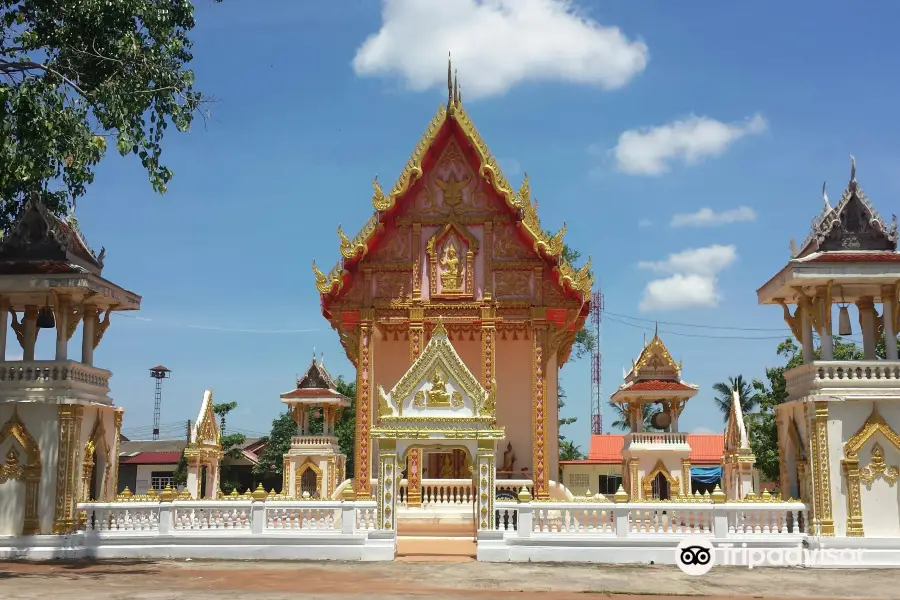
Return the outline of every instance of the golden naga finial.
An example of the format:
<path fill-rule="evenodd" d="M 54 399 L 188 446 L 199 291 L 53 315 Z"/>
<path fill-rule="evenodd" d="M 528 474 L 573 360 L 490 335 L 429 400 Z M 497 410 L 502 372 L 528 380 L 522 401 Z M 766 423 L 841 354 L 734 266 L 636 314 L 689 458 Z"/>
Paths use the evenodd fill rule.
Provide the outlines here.
<path fill-rule="evenodd" d="M 589 256 L 582 268 L 577 271 L 573 283 L 573 287 L 577 290 L 583 293 L 589 293 L 592 286 L 593 277 L 590 270 L 591 264 L 591 257 Z"/>
<path fill-rule="evenodd" d="M 517 203 L 521 209 L 526 206 L 530 206 L 530 185 L 528 175 L 526 172 L 524 175 L 523 181 L 516 195 Z"/>
<path fill-rule="evenodd" d="M 326 293 L 330 287 L 329 283 L 324 273 L 323 273 L 318 269 L 314 258 L 312 264 L 312 268 L 316 278 L 316 286 L 318 290 L 322 293 Z"/>
<path fill-rule="evenodd" d="M 376 176 L 373 180 L 373 197 L 372 201 L 374 208 L 378 211 L 383 211 L 388 209 L 393 205 L 389 198 L 386 198 Z"/>
<path fill-rule="evenodd" d="M 346 256 L 346 253 L 351 251 L 351 243 L 350 241 L 343 232 L 340 223 L 337 227 L 337 234 L 339 238 L 340 242 L 340 250 L 342 254 Z"/>
<path fill-rule="evenodd" d="M 551 238 L 548 243 L 548 253 L 554 256 L 560 256 L 564 248 L 563 238 L 566 232 L 567 227 L 564 221 L 561 229 L 553 236 Z"/>
<path fill-rule="evenodd" d="M 447 106 L 448 112 L 453 104 L 453 94 L 452 61 L 451 54 L 448 50 L 448 73 L 447 71 L 448 78 L 447 82 L 448 88 L 448 101 Z"/>

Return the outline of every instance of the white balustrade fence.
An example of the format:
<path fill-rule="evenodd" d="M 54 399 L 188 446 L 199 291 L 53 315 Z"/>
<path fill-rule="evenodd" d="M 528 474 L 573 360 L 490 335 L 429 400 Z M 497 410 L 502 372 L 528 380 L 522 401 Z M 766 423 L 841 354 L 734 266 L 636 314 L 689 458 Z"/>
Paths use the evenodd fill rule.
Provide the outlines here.
<path fill-rule="evenodd" d="M 472 479 L 425 479 L 421 481 L 421 506 L 426 507 L 434 507 L 473 504 L 474 500 Z M 533 491 L 533 482 L 529 480 L 510 480 L 495 480 L 495 493 L 500 497 L 506 496 L 510 499 L 514 499 L 523 486 L 531 492 Z M 400 495 L 398 502 L 400 507 L 408 506 L 408 479 L 402 479 L 399 487 Z M 377 488 L 377 480 L 373 485 L 373 490 Z"/>
<path fill-rule="evenodd" d="M 587 534 L 616 537 L 699 534 L 717 538 L 784 535 L 803 536 L 807 534 L 807 506 L 800 502 L 746 502 L 725 503 L 671 502 L 627 503 L 599 502 L 529 502 L 523 503 L 498 501 L 495 505 L 495 531 L 514 532 L 515 537 L 526 538 L 533 535 L 574 534 Z"/>

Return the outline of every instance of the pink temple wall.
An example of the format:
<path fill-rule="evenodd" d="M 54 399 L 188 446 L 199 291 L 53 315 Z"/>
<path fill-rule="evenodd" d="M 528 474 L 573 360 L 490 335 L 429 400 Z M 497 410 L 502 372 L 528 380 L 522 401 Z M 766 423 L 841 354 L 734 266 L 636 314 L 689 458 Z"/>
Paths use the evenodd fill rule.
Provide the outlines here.
<path fill-rule="evenodd" d="M 532 371 L 530 367 L 532 358 L 532 339 L 521 339 L 515 340 L 497 340 L 496 345 L 497 415 L 498 425 L 506 427 L 507 439 L 498 443 L 497 454 L 498 468 L 502 467 L 503 453 L 506 448 L 507 442 L 511 442 L 516 459 L 514 468 L 517 472 L 526 466 L 532 475 L 532 412 L 531 408 L 532 388 Z"/>

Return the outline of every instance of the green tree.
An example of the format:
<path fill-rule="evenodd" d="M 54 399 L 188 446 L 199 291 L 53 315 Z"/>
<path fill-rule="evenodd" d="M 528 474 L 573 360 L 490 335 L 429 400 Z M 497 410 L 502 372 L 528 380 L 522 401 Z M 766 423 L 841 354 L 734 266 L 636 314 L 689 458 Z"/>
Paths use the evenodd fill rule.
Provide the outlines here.
<path fill-rule="evenodd" d="M 624 431 L 630 431 L 631 428 L 627 412 L 626 404 L 608 401 L 608 406 L 612 409 L 614 419 L 610 426 L 614 429 Z M 655 414 L 661 411 L 661 407 L 654 403 L 642 403 L 643 421 L 643 427 L 644 431 L 658 431 L 652 424 L 652 419 Z"/>
<path fill-rule="evenodd" d="M 718 382 L 713 385 L 713 389 L 718 393 L 714 399 L 714 403 L 723 415 L 723 419 L 726 423 L 730 417 L 732 401 L 732 391 L 736 390 L 739 394 L 741 409 L 743 415 L 750 415 L 760 402 L 752 383 L 743 379 L 742 374 L 735 377 L 729 377 L 728 382 Z"/>
<path fill-rule="evenodd" d="M 357 387 L 355 380 L 347 382 L 341 375 L 335 381 L 338 392 L 351 400 L 350 406 L 343 411 L 341 418 L 336 425 L 335 431 L 341 451 L 346 457 L 346 478 L 353 478 L 354 469 L 355 437 L 355 414 Z"/>
<path fill-rule="evenodd" d="M 765 481 L 778 481 L 779 475 L 778 442 L 775 410 L 777 406 L 787 400 L 788 396 L 784 374 L 788 370 L 801 366 L 803 362 L 802 351 L 790 337 L 779 344 L 776 353 L 785 360 L 785 365 L 766 368 L 766 381 L 754 380 L 752 384 L 758 399 L 758 410 L 747 425 L 750 444 L 756 458 L 756 466 L 761 472 Z M 862 359 L 862 352 L 856 344 L 844 342 L 840 337 L 835 337 L 833 355 L 835 361 L 858 360 Z M 817 348 L 814 352 L 814 360 L 821 360 L 821 349 Z M 882 340 L 881 347 L 885 346 Z"/>
<path fill-rule="evenodd" d="M 221 444 L 223 453 L 223 459 L 220 469 L 220 488 L 224 494 L 229 494 L 234 490 L 241 492 L 238 479 L 232 465 L 226 463 L 225 459 L 239 460 L 243 455 L 242 449 L 246 439 L 244 435 L 240 433 L 227 434 L 225 429 L 226 415 L 237 407 L 237 402 L 213 404 L 213 411 L 220 419 Z"/>
<path fill-rule="evenodd" d="M 6 228 L 28 195 L 39 194 L 49 209 L 59 214 L 84 193 L 94 177 L 94 169 L 106 152 L 108 138 L 113 139 L 120 155 L 137 154 L 155 191 L 163 193 L 173 173 L 160 162 L 164 134 L 170 123 L 179 131 L 186 131 L 205 99 L 194 87 L 194 73 L 185 66 L 192 60 L 190 34 L 194 26 L 194 7 L 189 0 L 1 0 L 0 5 L 0 227 Z"/>
<path fill-rule="evenodd" d="M 273 419 L 270 434 L 260 440 L 265 443 L 263 452 L 259 456 L 258 462 L 253 468 L 253 472 L 264 477 L 276 479 L 283 474 L 283 458 L 291 446 L 292 438 L 295 434 L 297 429 L 296 423 L 287 411 Z"/>
<path fill-rule="evenodd" d="M 183 449 L 180 458 L 173 473 L 173 484 L 177 487 L 186 485 L 187 479 L 187 460 Z"/>

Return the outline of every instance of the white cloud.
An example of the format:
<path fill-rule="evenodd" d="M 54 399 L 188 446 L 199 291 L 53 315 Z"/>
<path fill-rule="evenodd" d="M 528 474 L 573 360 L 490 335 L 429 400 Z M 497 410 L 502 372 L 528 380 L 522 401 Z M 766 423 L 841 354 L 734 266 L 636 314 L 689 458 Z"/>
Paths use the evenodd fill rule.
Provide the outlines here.
<path fill-rule="evenodd" d="M 645 219 L 641 219 L 638 223 L 638 226 L 642 228 L 651 227 L 653 223 L 652 222 L 651 220 L 644 218 Z"/>
<path fill-rule="evenodd" d="M 711 245 L 706 247 L 691 249 L 669 255 L 665 260 L 638 263 L 639 268 L 651 270 L 669 276 L 650 281 L 645 288 L 638 310 L 645 311 L 659 309 L 667 310 L 688 308 L 715 307 L 719 304 L 720 296 L 717 289 L 717 274 L 735 262 L 738 257 L 734 246 Z"/>
<path fill-rule="evenodd" d="M 671 227 L 710 227 L 740 222 L 750 222 L 756 219 L 756 213 L 752 208 L 745 206 L 740 206 L 734 209 L 731 209 L 716 213 L 715 211 L 709 208 L 702 208 L 696 212 L 683 214 L 675 214 L 672 218 L 670 223 Z"/>
<path fill-rule="evenodd" d="M 12 352 L 8 354 L 7 353 L 5 361 L 19 361 L 23 360 L 23 354 L 20 352 Z"/>
<path fill-rule="evenodd" d="M 447 52 L 452 52 L 453 63 L 460 73 L 460 86 L 464 98 L 481 97 L 503 94 L 517 84 L 527 81 L 557 81 L 599 86 L 604 89 L 620 88 L 645 69 L 649 56 L 647 47 L 643 42 L 631 40 L 616 27 L 603 25 L 583 14 L 571 0 L 383 0 L 381 28 L 362 43 L 353 60 L 354 72 L 361 76 L 399 76 L 411 90 L 420 91 L 445 84 Z"/>
<path fill-rule="evenodd" d="M 660 126 L 628 130 L 622 133 L 613 152 L 619 171 L 636 175 L 660 175 L 670 170 L 672 163 L 679 161 L 688 165 L 696 164 L 705 158 L 721 154 L 734 142 L 745 136 L 762 133 L 767 127 L 767 121 L 759 113 L 743 122 L 735 123 L 725 123 L 706 117 L 692 116 Z"/>

